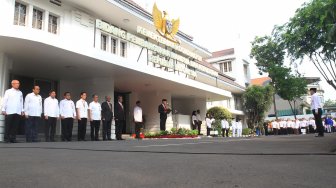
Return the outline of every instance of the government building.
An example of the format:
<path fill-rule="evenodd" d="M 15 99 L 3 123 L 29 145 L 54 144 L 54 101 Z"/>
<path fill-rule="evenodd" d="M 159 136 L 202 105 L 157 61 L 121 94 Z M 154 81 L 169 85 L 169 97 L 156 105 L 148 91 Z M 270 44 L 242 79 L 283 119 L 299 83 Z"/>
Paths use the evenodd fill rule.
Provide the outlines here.
<path fill-rule="evenodd" d="M 39 85 L 41 89 L 41 95 L 44 100 L 51 89 L 56 89 L 59 101 L 63 98 L 63 93 L 67 91 L 71 92 L 73 101 L 77 101 L 81 92 L 85 90 L 88 94 L 88 102 L 91 102 L 91 94 L 98 94 L 102 103 L 107 94 L 116 100 L 117 95 L 123 96 L 127 122 L 123 130 L 124 134 L 132 133 L 133 129 L 132 114 L 136 101 L 140 99 L 145 117 L 145 131 L 159 131 L 159 119 L 158 106 L 163 98 L 167 99 L 172 111 L 169 115 L 167 122 L 167 129 L 174 127 L 190 127 L 190 116 L 193 110 L 200 110 L 204 119 L 207 108 L 213 104 L 227 104 L 234 115 L 245 116 L 241 107 L 241 96 L 245 90 L 248 77 L 248 63 L 242 60 L 237 59 L 232 51 L 226 50 L 212 53 L 205 48 L 193 42 L 193 37 L 179 30 L 173 35 L 168 37 L 159 33 L 153 22 L 153 15 L 130 0 L 0 0 L 0 101 L 6 89 L 10 88 L 10 81 L 17 78 L 21 83 L 20 88 L 24 96 L 30 93 L 33 85 Z M 23 120 L 17 134 L 24 134 Z M 1 117 L 1 129 L 3 134 L 3 117 Z M 43 122 L 39 131 L 43 133 Z M 73 132 L 77 135 L 76 124 Z M 59 125 L 56 132 L 60 133 Z"/>

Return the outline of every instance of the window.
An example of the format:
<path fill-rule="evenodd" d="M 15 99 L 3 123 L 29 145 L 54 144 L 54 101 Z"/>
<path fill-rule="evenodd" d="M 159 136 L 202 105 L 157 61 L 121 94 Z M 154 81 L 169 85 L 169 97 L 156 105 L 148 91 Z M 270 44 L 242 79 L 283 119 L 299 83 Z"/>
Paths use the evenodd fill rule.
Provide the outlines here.
<path fill-rule="evenodd" d="M 20 4 L 22 3 L 15 2 L 15 6 L 14 21 L 14 25 L 25 26 L 26 22 L 26 5 Z"/>
<path fill-rule="evenodd" d="M 227 62 L 219 63 L 220 72 L 221 71 L 222 73 L 227 72 L 231 72 L 232 70 L 232 65 L 231 61 L 225 61 Z"/>
<path fill-rule="evenodd" d="M 43 18 L 43 12 L 39 10 L 35 9 L 33 9 L 33 18 L 32 22 L 33 20 L 32 26 L 33 28 L 42 30 Z"/>
<path fill-rule="evenodd" d="M 58 30 L 58 17 L 51 15 L 49 15 L 48 32 L 55 34 L 57 34 Z"/>
<path fill-rule="evenodd" d="M 127 51 L 127 46 L 126 42 L 120 42 L 120 47 L 121 47 L 120 51 L 120 55 L 123 57 L 126 57 L 127 53 L 126 55 Z"/>
<path fill-rule="evenodd" d="M 111 38 L 111 53 L 116 54 L 117 52 L 117 39 L 113 38 Z"/>
<path fill-rule="evenodd" d="M 107 50 L 107 36 L 106 36 L 102 34 L 101 37 L 101 49 L 105 51 Z"/>

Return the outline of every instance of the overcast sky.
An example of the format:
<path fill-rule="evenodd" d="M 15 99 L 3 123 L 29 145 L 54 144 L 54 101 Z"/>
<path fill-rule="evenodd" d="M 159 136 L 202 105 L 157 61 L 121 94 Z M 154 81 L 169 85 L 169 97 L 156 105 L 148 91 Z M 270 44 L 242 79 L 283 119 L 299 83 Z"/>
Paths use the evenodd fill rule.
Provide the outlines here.
<path fill-rule="evenodd" d="M 208 0 L 204 1 L 188 0 L 133 0 L 137 3 L 151 13 L 154 2 L 156 2 L 158 7 L 161 11 L 166 10 L 169 14 L 170 18 L 180 18 L 180 30 L 194 37 L 194 42 L 206 48 L 211 52 L 233 47 L 239 47 L 246 55 L 248 58 L 251 46 L 250 42 L 257 36 L 269 35 L 272 31 L 274 25 L 281 25 L 288 21 L 294 14 L 296 9 L 308 0 L 219 0 Z M 305 76 L 321 76 L 314 67 L 312 63 L 308 62 L 303 66 L 298 67 Z M 322 85 L 325 90 L 325 99 L 335 99 L 334 90 L 323 80 Z M 251 67 L 252 78 L 260 77 L 256 68 L 253 64 Z M 255 63 L 252 59 L 250 63 Z"/>

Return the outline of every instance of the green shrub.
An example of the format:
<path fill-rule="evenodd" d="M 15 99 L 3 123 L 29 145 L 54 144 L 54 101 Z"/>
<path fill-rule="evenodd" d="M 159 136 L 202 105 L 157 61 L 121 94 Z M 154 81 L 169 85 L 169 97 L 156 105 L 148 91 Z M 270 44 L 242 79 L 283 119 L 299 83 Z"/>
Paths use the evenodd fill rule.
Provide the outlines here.
<path fill-rule="evenodd" d="M 242 131 L 242 135 L 250 135 L 252 131 L 252 129 L 248 128 L 244 128 Z"/>
<path fill-rule="evenodd" d="M 232 115 L 228 110 L 222 107 L 213 107 L 209 109 L 208 108 L 207 113 L 208 113 L 215 118 L 215 122 L 212 124 L 212 128 L 215 130 L 217 130 L 219 135 L 223 134 L 222 133 L 221 122 L 222 119 L 227 119 L 229 123 L 231 123 Z"/>
<path fill-rule="evenodd" d="M 162 135 L 168 135 L 169 133 L 170 132 L 166 130 L 164 131 L 160 131 L 159 134 Z"/>

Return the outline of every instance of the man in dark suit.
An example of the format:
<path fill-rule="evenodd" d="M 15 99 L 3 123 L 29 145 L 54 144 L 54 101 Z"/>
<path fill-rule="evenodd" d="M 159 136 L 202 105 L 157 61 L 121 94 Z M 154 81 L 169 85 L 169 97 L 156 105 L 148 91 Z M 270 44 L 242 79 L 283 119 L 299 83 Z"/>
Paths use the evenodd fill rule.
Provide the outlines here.
<path fill-rule="evenodd" d="M 123 103 L 122 105 L 123 100 L 122 96 L 118 96 L 118 100 L 115 105 L 114 108 L 115 120 L 116 130 L 116 139 L 119 140 L 123 140 L 122 137 L 122 130 L 125 124 L 125 113 Z"/>
<path fill-rule="evenodd" d="M 162 105 L 161 103 L 158 107 L 158 113 L 160 113 L 160 129 L 161 131 L 165 131 L 166 130 L 166 126 L 167 114 L 171 113 L 170 112 L 170 109 L 168 108 L 167 101 L 166 99 L 162 99 Z"/>
<path fill-rule="evenodd" d="M 111 97 L 109 96 L 107 96 L 105 97 L 106 101 L 102 103 L 101 108 L 102 108 L 102 112 L 103 130 L 103 136 L 102 136 L 104 141 L 109 140 L 111 140 L 111 127 L 113 116 L 113 110 L 112 112 L 113 107 L 111 102 Z"/>

